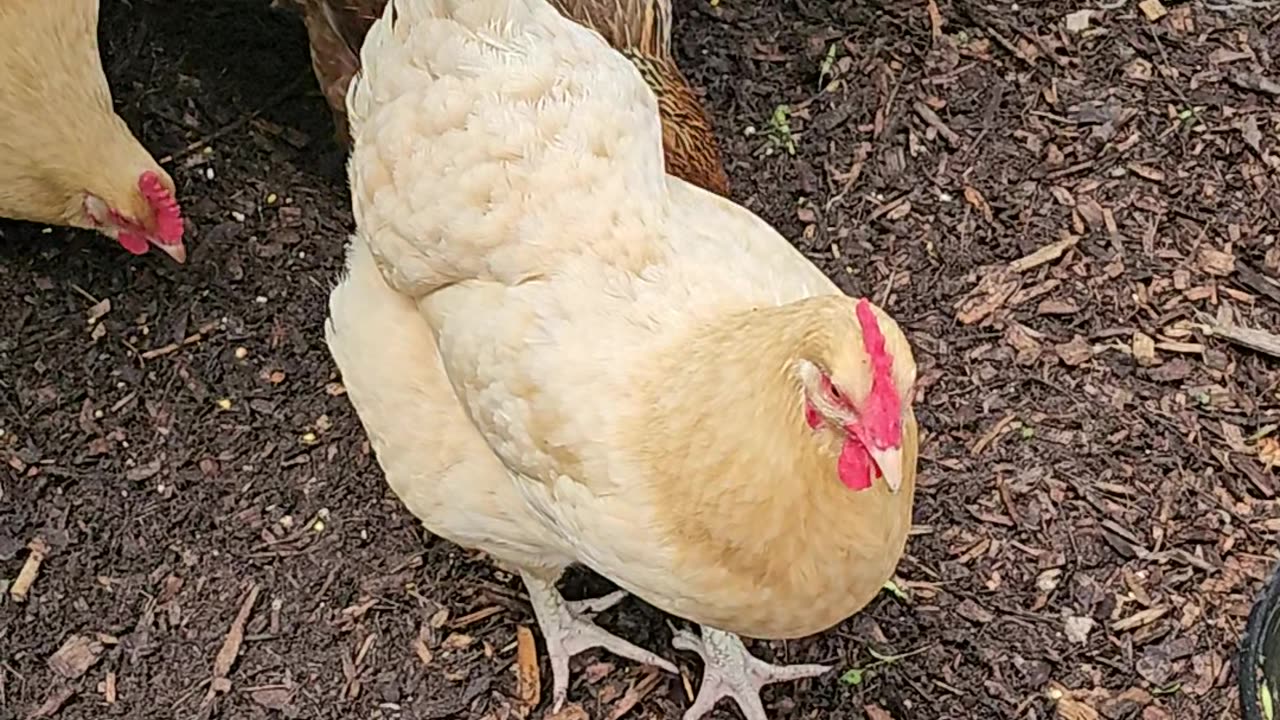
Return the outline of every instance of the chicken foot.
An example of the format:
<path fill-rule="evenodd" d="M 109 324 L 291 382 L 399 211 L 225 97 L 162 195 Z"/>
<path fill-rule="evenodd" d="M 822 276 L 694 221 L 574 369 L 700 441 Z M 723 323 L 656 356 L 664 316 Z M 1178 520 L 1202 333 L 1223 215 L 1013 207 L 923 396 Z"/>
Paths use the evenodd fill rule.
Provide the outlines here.
<path fill-rule="evenodd" d="M 747 720 L 769 720 L 759 694 L 766 684 L 818 676 L 831 670 L 830 666 L 810 664 L 784 666 L 767 663 L 751 655 L 737 635 L 703 626 L 701 638 L 682 630 L 675 633 L 672 644 L 678 649 L 697 653 L 704 661 L 704 676 L 694 703 L 684 714 L 683 720 L 697 720 L 712 710 L 720 698 L 729 697 L 736 702 Z"/>
<path fill-rule="evenodd" d="M 551 581 L 522 569 L 521 575 L 530 597 L 531 604 L 545 640 L 553 675 L 553 713 L 559 711 L 566 700 L 569 682 L 569 661 L 571 657 L 591 648 L 600 647 L 622 657 L 645 664 L 656 666 L 674 674 L 679 672 L 672 663 L 655 654 L 614 635 L 594 624 L 590 617 L 611 607 L 626 597 L 626 593 L 620 590 L 600 598 L 571 602 L 564 599 Z"/>

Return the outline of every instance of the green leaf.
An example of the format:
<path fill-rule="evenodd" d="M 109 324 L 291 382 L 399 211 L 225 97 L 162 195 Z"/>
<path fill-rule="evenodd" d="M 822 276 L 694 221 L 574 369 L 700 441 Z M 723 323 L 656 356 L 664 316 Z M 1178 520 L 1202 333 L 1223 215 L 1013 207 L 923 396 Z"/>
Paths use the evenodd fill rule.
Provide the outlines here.
<path fill-rule="evenodd" d="M 1260 689 L 1259 698 L 1261 702 L 1263 713 L 1265 720 L 1274 720 L 1274 699 L 1270 689 L 1266 680 L 1264 679 L 1261 684 Z"/>
<path fill-rule="evenodd" d="M 860 685 L 864 679 L 864 670 L 860 668 L 854 668 L 845 672 L 840 678 L 841 682 L 848 685 L 855 686 Z"/>
<path fill-rule="evenodd" d="M 904 602 L 910 602 L 910 598 L 907 593 L 903 590 L 891 579 L 883 585 L 882 589 L 889 592 Z"/>

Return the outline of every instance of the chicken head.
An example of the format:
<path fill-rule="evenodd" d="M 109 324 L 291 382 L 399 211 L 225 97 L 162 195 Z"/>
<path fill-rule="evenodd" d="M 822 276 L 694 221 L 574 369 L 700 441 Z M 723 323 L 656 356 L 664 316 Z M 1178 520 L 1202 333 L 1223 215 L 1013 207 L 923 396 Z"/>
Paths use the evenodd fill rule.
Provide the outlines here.
<path fill-rule="evenodd" d="M 836 345 L 826 367 L 811 361 L 802 362 L 800 370 L 806 391 L 805 414 L 807 424 L 816 431 L 833 430 L 840 444 L 837 472 L 841 481 L 852 490 L 859 491 L 869 489 L 876 477 L 883 477 L 890 490 L 896 494 L 901 488 L 903 473 L 903 399 L 894 370 L 893 357 L 889 352 L 875 312 L 867 299 L 863 298 L 856 305 L 856 317 L 862 340 L 860 349 L 855 345 Z"/>
<path fill-rule="evenodd" d="M 135 255 L 145 254 L 152 245 L 180 263 L 185 262 L 186 252 L 183 244 L 184 226 L 172 179 L 162 171 L 146 170 L 138 176 L 135 188 L 118 195 L 107 189 L 100 194 L 90 191 L 86 192 L 83 202 L 85 224 L 114 239 L 127 251 Z"/>

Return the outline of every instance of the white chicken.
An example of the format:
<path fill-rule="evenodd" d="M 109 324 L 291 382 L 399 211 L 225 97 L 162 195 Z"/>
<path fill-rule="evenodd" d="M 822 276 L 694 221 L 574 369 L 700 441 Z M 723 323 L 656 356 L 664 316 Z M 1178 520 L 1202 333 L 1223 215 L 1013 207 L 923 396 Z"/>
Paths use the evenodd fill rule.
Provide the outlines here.
<path fill-rule="evenodd" d="M 565 603 L 554 584 L 568 564 L 582 563 L 667 612 L 702 624 L 702 637 L 678 632 L 675 645 L 699 653 L 707 665 L 688 720 L 703 716 L 722 696 L 734 699 L 750 720 L 767 718 L 758 691 L 769 682 L 819 675 L 826 665 L 774 666 L 750 656 L 738 635 L 789 639 L 825 630 L 862 608 L 891 576 L 907 542 L 915 483 L 917 431 L 910 404 L 916 371 L 909 343 L 893 319 L 867 301 L 847 297 L 773 229 L 746 209 L 666 174 L 656 99 L 632 65 L 594 32 L 567 20 L 543 0 L 393 0 L 369 33 L 347 102 L 354 145 L 349 167 L 357 229 L 349 250 L 347 273 L 332 294 L 325 338 L 391 487 L 429 530 L 519 568 L 548 648 L 556 709 L 568 694 L 569 657 L 593 645 L 674 671 L 672 664 L 595 626 L 586 615 L 621 599 L 621 592 L 583 604 Z"/>

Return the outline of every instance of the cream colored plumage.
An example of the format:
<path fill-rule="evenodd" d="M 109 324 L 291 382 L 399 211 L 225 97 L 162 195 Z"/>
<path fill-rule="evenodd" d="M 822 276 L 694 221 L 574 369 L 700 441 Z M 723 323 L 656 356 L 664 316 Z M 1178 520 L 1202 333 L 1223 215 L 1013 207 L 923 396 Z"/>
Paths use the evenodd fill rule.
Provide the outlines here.
<path fill-rule="evenodd" d="M 345 277 L 332 294 L 326 338 L 391 486 L 429 529 L 460 544 L 480 548 L 521 569 L 552 657 L 555 704 L 565 697 L 568 656 L 593 644 L 671 669 L 668 663 L 602 632 L 561 602 L 552 584 L 566 565 L 581 562 L 664 610 L 704 625 L 702 640 L 681 633 L 677 646 L 698 651 L 709 662 L 701 692 L 685 718 L 702 716 L 721 696 L 732 695 L 752 720 L 765 717 L 757 692 L 763 683 L 818 674 L 825 667 L 778 668 L 751 658 L 733 633 L 772 638 L 797 637 L 826 629 L 863 607 L 891 575 L 905 544 L 914 488 L 916 431 L 909 402 L 916 372 L 908 343 L 896 324 L 877 308 L 860 320 L 858 306 L 768 225 L 744 208 L 664 173 L 656 100 L 633 66 L 594 33 L 566 20 L 543 0 L 394 0 L 366 38 L 361 68 L 347 99 L 354 146 L 349 168 L 357 226 Z M 870 397 L 888 387 L 901 403 L 901 432 L 892 446 L 866 446 L 885 479 L 860 492 L 836 466 L 845 459 Z M 869 333 L 864 322 L 878 324 L 891 361 L 878 376 Z M 806 424 L 806 406 L 825 420 Z"/>

